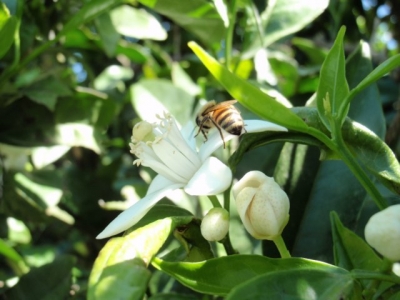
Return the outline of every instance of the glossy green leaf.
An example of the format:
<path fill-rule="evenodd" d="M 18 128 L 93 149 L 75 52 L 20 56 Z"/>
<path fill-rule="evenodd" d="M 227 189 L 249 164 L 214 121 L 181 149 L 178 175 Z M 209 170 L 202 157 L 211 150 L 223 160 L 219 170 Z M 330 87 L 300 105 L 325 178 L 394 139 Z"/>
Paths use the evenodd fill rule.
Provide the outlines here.
<path fill-rule="evenodd" d="M 193 33 L 195 35 L 204 43 L 209 46 L 220 47 L 220 43 L 225 35 L 226 29 L 220 16 L 214 6 L 210 3 L 204 0 L 193 0 L 189 1 L 171 0 L 139 0 L 140 3 L 149 7 L 156 12 L 169 18 L 189 32 Z"/>
<path fill-rule="evenodd" d="M 350 147 L 354 154 L 370 172 L 386 186 L 394 192 L 400 195 L 400 165 L 395 155 L 388 145 L 383 141 L 374 133 L 362 125 L 356 122 L 345 122 L 343 125 L 343 136 L 346 142 Z"/>
<path fill-rule="evenodd" d="M 0 239 L 0 254 L 14 270 L 16 274 L 21 275 L 28 272 L 29 268 L 25 263 L 21 255 L 7 243 L 2 239 Z"/>
<path fill-rule="evenodd" d="M 118 43 L 120 39 L 120 34 L 116 30 L 113 24 L 109 13 L 103 13 L 94 20 L 98 32 L 100 37 L 103 48 L 108 57 L 114 57 Z"/>
<path fill-rule="evenodd" d="M 273 98 L 262 92 L 261 90 L 232 73 L 230 71 L 220 64 L 199 46 L 195 42 L 190 42 L 189 46 L 195 53 L 210 72 L 224 87 L 227 91 L 245 107 L 253 112 L 262 118 L 286 127 L 292 129 L 303 132 L 307 131 L 307 125 L 287 108 L 278 102 Z"/>
<path fill-rule="evenodd" d="M 331 124 L 336 117 L 340 107 L 345 100 L 349 93 L 349 87 L 346 79 L 345 68 L 345 61 L 343 45 L 343 41 L 346 28 L 342 27 L 337 36 L 333 46 L 330 50 L 321 68 L 320 75 L 320 79 L 317 94 L 317 106 L 320 117 L 327 128 L 331 131 Z M 338 120 L 341 124 L 344 120 L 344 119 Z M 346 109 L 346 115 L 349 108 L 348 106 Z"/>
<path fill-rule="evenodd" d="M 54 111 L 58 97 L 67 96 L 73 95 L 68 86 L 56 78 L 52 76 L 42 80 L 34 83 L 23 90 L 23 93 L 27 96 L 32 100 L 47 107 L 49 110 Z"/>
<path fill-rule="evenodd" d="M 53 261 L 53 262 L 38 268 L 33 269 L 28 273 L 21 277 L 17 285 L 5 293 L 5 296 L 9 299 L 40 299 L 44 300 L 61 299 L 69 298 L 72 281 L 72 269 L 75 264 L 75 259 L 70 256 L 60 256 Z"/>
<path fill-rule="evenodd" d="M 119 33 L 125 36 L 138 39 L 165 40 L 167 37 L 167 33 L 158 20 L 150 13 L 143 9 L 137 9 L 127 5 L 121 5 L 110 12 L 112 23 L 117 31 Z"/>
<path fill-rule="evenodd" d="M 122 3 L 127 2 L 126 0 L 92 0 L 94 1 L 87 2 L 65 25 L 60 33 L 60 37 L 69 31 L 75 29 L 84 23 L 92 20 L 103 13 L 108 11 L 112 8 Z"/>
<path fill-rule="evenodd" d="M 354 99 L 354 97 L 367 87 L 381 78 L 387 74 L 394 69 L 400 66 L 400 54 L 398 54 L 391 57 L 385 61 L 377 67 L 370 73 L 353 89 L 351 91 L 346 100 L 346 103 L 348 103 Z"/>
<path fill-rule="evenodd" d="M 276 132 L 262 132 L 258 133 L 244 134 L 241 138 L 241 140 L 238 148 L 229 159 L 229 164 L 233 171 L 234 171 L 237 165 L 242 159 L 244 154 L 249 151 L 256 148 L 267 144 L 279 142 L 288 142 L 301 144 L 319 147 L 320 148 L 324 148 L 324 144 L 309 135 L 304 134 L 300 133 L 290 132 L 286 133 Z"/>
<path fill-rule="evenodd" d="M 266 47 L 275 42 L 300 30 L 310 23 L 322 13 L 327 8 L 329 1 L 325 0 L 313 2 L 311 6 L 308 0 L 281 0 L 268 2 L 266 9 L 260 14 L 261 24 L 263 31 L 263 36 L 260 38 L 256 24 L 252 24 L 252 28 L 250 38 L 250 43 L 245 53 L 246 56 L 256 52 L 258 49 Z"/>
<path fill-rule="evenodd" d="M 353 280 L 349 273 L 342 269 L 334 270 L 308 270 L 296 269 L 298 270 L 279 271 L 262 275 L 257 277 L 234 288 L 226 299 L 231 300 L 235 299 L 252 300 L 265 299 L 265 294 L 272 299 L 318 299 L 322 300 L 341 299 L 360 299 L 361 296 L 360 291 L 353 292 L 354 286 Z"/>
<path fill-rule="evenodd" d="M 9 10 L 5 4 L 1 2 L 0 3 L 0 30 L 2 29 L 4 25 L 8 20 L 10 18 L 10 14 Z"/>
<path fill-rule="evenodd" d="M 361 269 L 374 271 L 375 270 L 379 270 L 382 265 L 382 260 L 375 252 L 365 241 L 343 225 L 335 211 L 330 214 L 331 219 L 333 243 L 334 243 L 334 249 L 335 265 L 349 270 L 356 269 Z"/>
<path fill-rule="evenodd" d="M 187 217 L 172 217 L 159 220 L 131 232 L 125 236 L 110 239 L 100 252 L 93 267 L 89 280 L 88 299 L 135 299 L 142 298 L 146 290 L 151 274 L 147 267 L 148 264 L 152 258 L 161 248 L 176 227 L 190 222 L 193 218 L 189 216 Z"/>
<path fill-rule="evenodd" d="M 279 259 L 274 259 L 257 255 L 234 255 L 217 258 L 195 263 L 191 263 L 181 262 L 177 263 L 164 261 L 159 258 L 154 258 L 152 263 L 156 268 L 165 272 L 179 281 L 183 284 L 198 292 L 209 294 L 226 295 L 239 284 L 257 277 L 263 274 L 274 274 L 279 271 L 295 272 L 297 270 L 317 270 L 331 274 L 337 273 L 340 274 L 348 274 L 345 270 L 321 262 L 309 260 L 301 258 Z"/>
<path fill-rule="evenodd" d="M 190 119 L 194 100 L 194 97 L 181 88 L 175 86 L 169 81 L 162 79 L 149 79 L 147 80 L 142 80 L 130 87 L 132 105 L 141 119 L 150 122 L 155 122 L 158 120 L 155 114 L 164 115 L 164 112 L 170 112 L 181 125 L 185 125 Z M 179 99 L 179 105 L 176 104 Z"/>
<path fill-rule="evenodd" d="M 354 101 L 350 104 L 349 117 L 353 119 L 367 127 L 382 139 L 384 139 L 386 130 L 386 122 L 380 97 L 380 91 L 376 84 L 371 84 L 361 92 L 355 96 Z M 346 65 L 346 76 L 351 90 L 355 87 L 373 70 L 371 52 L 369 45 L 365 42 L 360 42 L 359 46 L 348 57 Z"/>
<path fill-rule="evenodd" d="M 7 217 L 6 221 L 7 223 L 8 233 L 8 237 L 7 237 L 10 242 L 17 244 L 27 244 L 31 243 L 32 239 L 32 237 L 31 233 L 29 229 L 25 224 L 25 223 L 20 220 L 11 217 Z"/>
<path fill-rule="evenodd" d="M 15 16 L 11 16 L 5 23 L 1 29 L 0 30 L 0 39 L 1 43 L 0 44 L 0 59 L 6 54 L 12 45 L 14 41 L 14 39 L 15 33 L 17 29 L 18 21 L 16 17 Z"/>

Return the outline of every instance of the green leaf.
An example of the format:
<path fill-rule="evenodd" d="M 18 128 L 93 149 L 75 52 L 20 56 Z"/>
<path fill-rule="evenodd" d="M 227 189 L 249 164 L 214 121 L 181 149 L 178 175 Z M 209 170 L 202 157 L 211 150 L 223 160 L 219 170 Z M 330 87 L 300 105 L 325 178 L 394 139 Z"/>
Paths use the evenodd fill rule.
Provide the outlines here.
<path fill-rule="evenodd" d="M 312 6 L 308 0 L 280 0 L 278 1 L 269 1 L 265 10 L 260 14 L 263 31 L 263 35 L 261 38 L 258 32 L 257 25 L 252 23 L 252 29 L 250 37 L 250 44 L 245 50 L 245 57 L 255 53 L 258 49 L 266 47 L 279 40 L 300 30 L 309 24 L 325 10 L 329 4 L 329 0 L 314 1 Z"/>
<path fill-rule="evenodd" d="M 138 229 L 124 236 L 110 239 L 100 252 L 93 267 L 89 280 L 88 299 L 140 299 L 144 296 L 151 273 L 146 267 L 152 258 L 161 248 L 176 227 L 190 222 L 193 217 L 172 217 L 159 220 Z"/>
<path fill-rule="evenodd" d="M 158 20 L 154 16 L 143 9 L 138 9 L 131 7 L 127 5 L 123 5 L 111 11 L 111 19 L 114 26 L 119 33 L 126 36 L 138 39 L 150 39 L 159 41 L 167 39 L 167 33 Z"/>
<path fill-rule="evenodd" d="M 95 19 L 95 24 L 100 37 L 103 48 L 105 52 L 108 57 L 114 57 L 118 43 L 121 38 L 119 34 L 116 30 L 111 20 L 109 12 L 102 14 Z"/>
<path fill-rule="evenodd" d="M 9 299 L 25 299 L 40 300 L 64 299 L 69 298 L 72 281 L 72 269 L 75 263 L 75 259 L 71 256 L 60 256 L 51 263 L 35 269 L 31 269 L 31 271 L 21 277 L 17 285 L 5 293 L 5 296 Z"/>
<path fill-rule="evenodd" d="M 93 0 L 86 3 L 69 21 L 63 28 L 59 35 L 62 36 L 69 31 L 77 28 L 82 24 L 92 20 L 98 16 L 108 11 L 112 8 L 122 3 L 126 2 L 126 0 Z"/>
<path fill-rule="evenodd" d="M 47 107 L 49 110 L 54 111 L 55 107 L 58 97 L 66 96 L 70 96 L 72 93 L 67 85 L 66 85 L 56 78 L 52 76 L 45 79 L 34 83 L 28 87 L 23 90 L 23 93 L 27 96 L 32 100 Z"/>
<path fill-rule="evenodd" d="M 173 85 L 170 81 L 162 79 L 148 79 L 146 80 L 142 80 L 135 84 L 131 85 L 130 89 L 131 95 L 131 103 L 141 119 L 150 122 L 154 122 L 158 120 L 156 114 L 162 115 L 166 112 L 170 112 L 181 125 L 185 125 L 191 117 L 191 113 L 194 101 L 194 97 L 182 89 Z M 179 105 L 177 105 L 177 101 L 179 101 Z"/>
<path fill-rule="evenodd" d="M 265 295 L 272 299 L 318 299 L 322 300 L 341 299 L 360 299 L 361 295 L 360 290 L 353 291 L 354 287 L 353 280 L 349 273 L 342 270 L 306 270 L 298 269 L 287 271 L 278 271 L 273 273 L 269 273 L 259 276 L 254 279 L 241 284 L 233 289 L 226 299 L 231 300 L 236 299 L 247 300 L 265 299 Z"/>
<path fill-rule="evenodd" d="M 375 271 L 379 270 L 382 265 L 382 260 L 367 243 L 353 232 L 345 227 L 341 222 L 336 212 L 331 212 L 330 216 L 331 218 L 332 232 L 334 248 L 335 265 L 349 270 L 356 269 L 361 269 Z"/>
<path fill-rule="evenodd" d="M 309 260 L 301 258 L 279 259 L 274 259 L 257 255 L 235 255 L 231 256 L 226 256 L 195 263 L 179 262 L 179 263 L 163 261 L 159 258 L 155 257 L 152 262 L 154 267 L 165 272 L 179 281 L 186 286 L 194 290 L 202 293 L 220 295 L 225 296 L 238 285 L 263 274 L 274 274 L 279 271 L 287 271 L 289 273 L 301 270 L 317 270 L 331 274 L 347 274 L 347 271 L 321 262 Z"/>
<path fill-rule="evenodd" d="M 209 55 L 199 46 L 195 42 L 190 42 L 189 46 L 195 53 L 210 72 L 224 87 L 227 91 L 245 107 L 253 112 L 262 118 L 283 126 L 302 132 L 307 132 L 308 127 L 302 120 L 283 105 L 279 103 L 273 98 L 269 96 L 251 84 L 242 79 L 228 70 Z"/>
<path fill-rule="evenodd" d="M 195 35 L 204 43 L 209 46 L 220 47 L 220 43 L 225 35 L 226 29 L 220 16 L 214 6 L 210 3 L 204 0 L 193 0 L 189 1 L 173 0 L 139 0 L 140 3 L 149 7 L 158 13 L 167 17 L 182 27 L 189 32 L 193 33 Z"/>
<path fill-rule="evenodd" d="M 4 25 L 0 30 L 0 42 L 1 40 L 0 47 L 0 59 L 6 54 L 12 45 L 14 41 L 15 32 L 16 32 L 18 24 L 18 19 L 14 16 L 12 16 L 6 21 Z"/>
<path fill-rule="evenodd" d="M 293 132 L 281 133 L 283 132 L 270 132 L 266 132 L 254 133 L 246 134 L 242 135 L 238 149 L 233 153 L 229 159 L 229 164 L 231 168 L 234 172 L 238 163 L 242 160 L 244 154 L 249 151 L 258 147 L 272 143 L 281 142 L 287 142 L 296 143 L 313 146 L 316 146 L 320 148 L 325 148 L 323 143 L 309 135 Z"/>
<path fill-rule="evenodd" d="M 352 89 L 345 102 L 348 103 L 353 100 L 353 98 L 357 95 L 364 89 L 371 84 L 375 82 L 388 73 L 392 70 L 400 66 L 400 54 L 398 54 L 391 57 L 385 61 L 376 68 L 370 73 L 353 89 Z"/>
<path fill-rule="evenodd" d="M 319 85 L 317 92 L 317 106 L 320 117 L 327 129 L 331 130 L 331 123 L 336 118 L 340 107 L 349 93 L 349 89 L 345 72 L 345 61 L 343 45 L 343 40 L 345 32 L 345 27 L 342 27 L 338 34 L 334 44 L 327 56 L 321 68 Z M 345 120 L 343 119 L 337 121 L 341 124 Z M 348 106 L 346 109 L 346 115 L 349 108 Z"/>
<path fill-rule="evenodd" d="M 10 13 L 7 7 L 4 3 L 0 2 L 0 30 L 2 29 L 4 25 L 8 20 L 10 17 Z"/>
<path fill-rule="evenodd" d="M 379 90 L 376 84 L 371 84 L 356 96 L 351 104 L 349 112 L 349 117 L 356 120 L 373 131 L 382 139 L 384 139 L 386 130 L 386 121 L 383 112 L 380 94 Z M 346 75 L 350 89 L 356 87 L 372 70 L 372 60 L 370 46 L 365 42 L 361 42 L 352 54 L 348 58 L 346 65 Z"/>
<path fill-rule="evenodd" d="M 29 268 L 25 263 L 21 255 L 7 243 L 2 239 L 0 239 L 0 255 L 5 258 L 5 259 L 9 265 L 13 268 L 16 273 L 16 274 L 21 275 L 28 272 Z"/>
<path fill-rule="evenodd" d="M 374 133 L 359 123 L 352 121 L 346 121 L 343 125 L 343 137 L 347 144 L 355 155 L 369 171 L 387 187 L 395 193 L 400 194 L 400 165 L 395 155 L 388 145 L 383 141 Z"/>

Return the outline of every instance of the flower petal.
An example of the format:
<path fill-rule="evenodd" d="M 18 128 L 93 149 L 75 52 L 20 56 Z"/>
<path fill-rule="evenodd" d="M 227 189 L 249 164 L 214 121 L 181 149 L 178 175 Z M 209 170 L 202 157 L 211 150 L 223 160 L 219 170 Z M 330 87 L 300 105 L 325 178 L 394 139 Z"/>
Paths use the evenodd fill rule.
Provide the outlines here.
<path fill-rule="evenodd" d="M 207 141 L 200 147 L 199 151 L 199 155 L 202 161 L 203 161 L 212 154 L 212 153 L 223 145 L 223 142 L 219 132 L 217 129 L 213 128 L 209 133 Z M 244 120 L 245 125 L 246 133 L 260 132 L 267 131 L 284 131 L 284 132 L 288 131 L 287 128 L 268 121 L 260 120 Z M 225 142 L 226 144 L 230 140 L 236 137 L 236 135 L 232 135 L 227 132 L 222 130 Z"/>
<path fill-rule="evenodd" d="M 137 223 L 156 203 L 168 193 L 173 190 L 183 187 L 183 184 L 173 184 L 167 186 L 152 193 L 148 193 L 146 196 L 126 210 L 121 213 L 95 238 L 99 239 L 106 238 L 119 233 L 129 228 Z"/>
<path fill-rule="evenodd" d="M 174 173 L 185 179 L 185 181 L 189 180 L 197 168 L 199 167 L 200 163 L 195 164 L 191 162 L 188 158 L 181 153 L 179 149 L 179 144 L 174 144 L 174 141 L 160 140 L 160 141 L 152 144 L 152 148 L 160 160 Z"/>
<path fill-rule="evenodd" d="M 232 181 L 232 173 L 229 167 L 228 167 L 215 157 L 209 157 L 202 165 L 199 169 L 190 180 L 184 189 L 188 194 L 193 195 L 213 195 L 218 194 L 226 190 L 230 185 Z"/>
<path fill-rule="evenodd" d="M 223 141 L 219 132 L 217 129 L 214 128 L 209 132 L 208 136 L 208 140 L 203 143 L 200 147 L 199 151 L 199 155 L 202 161 L 205 161 L 212 153 L 223 145 Z M 238 136 L 232 135 L 227 132 L 223 130 L 222 131 L 222 135 L 223 133 L 225 143 L 234 138 Z"/>
<path fill-rule="evenodd" d="M 283 131 L 287 133 L 288 129 L 284 127 L 268 121 L 260 120 L 244 120 L 245 126 L 246 131 L 249 133 L 255 132 L 272 131 Z"/>
<path fill-rule="evenodd" d="M 169 186 L 176 184 L 176 182 L 169 179 L 159 174 L 152 180 L 147 191 L 146 195 L 152 193 L 156 192 L 159 190 L 167 188 Z"/>

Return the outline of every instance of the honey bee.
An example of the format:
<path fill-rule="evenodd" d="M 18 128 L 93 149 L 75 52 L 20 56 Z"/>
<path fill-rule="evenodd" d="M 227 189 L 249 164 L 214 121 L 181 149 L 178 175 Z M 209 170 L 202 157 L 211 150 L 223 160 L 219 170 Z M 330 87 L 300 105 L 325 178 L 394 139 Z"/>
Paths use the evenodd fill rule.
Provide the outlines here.
<path fill-rule="evenodd" d="M 221 130 L 224 130 L 230 134 L 240 136 L 243 129 L 246 133 L 243 120 L 238 109 L 233 106 L 237 101 L 236 100 L 232 100 L 228 101 L 225 101 L 218 104 L 214 101 L 210 101 L 202 107 L 196 118 L 196 123 L 199 128 L 196 137 L 201 131 L 206 141 L 208 132 L 211 128 L 216 127 L 218 130 L 222 139 L 224 148 L 225 148 L 225 143 L 223 135 Z"/>

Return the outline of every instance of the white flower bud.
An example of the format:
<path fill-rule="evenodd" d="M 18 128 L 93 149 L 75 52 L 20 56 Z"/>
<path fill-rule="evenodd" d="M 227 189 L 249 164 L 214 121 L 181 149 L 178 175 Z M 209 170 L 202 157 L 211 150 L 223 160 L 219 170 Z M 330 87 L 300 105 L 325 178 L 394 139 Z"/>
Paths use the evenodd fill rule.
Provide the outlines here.
<path fill-rule="evenodd" d="M 219 241 L 223 239 L 227 235 L 229 228 L 229 212 L 222 208 L 212 208 L 206 215 L 203 219 L 201 225 L 201 231 L 202 235 L 206 240 L 211 241 Z"/>
<path fill-rule="evenodd" d="M 400 204 L 389 207 L 375 214 L 371 217 L 366 225 L 365 230 L 365 238 L 369 245 L 376 249 L 381 255 L 387 258 L 392 261 L 400 261 Z"/>
<path fill-rule="evenodd" d="M 261 172 L 257 171 L 250 171 L 240 181 L 236 183 L 232 189 L 239 215 L 246 229 L 254 238 L 272 240 L 280 236 L 289 219 L 289 213 L 290 203 L 286 194 L 276 182 L 273 178 L 267 176 Z"/>
<path fill-rule="evenodd" d="M 141 121 L 134 126 L 132 130 L 132 140 L 136 141 L 145 141 L 150 140 L 153 138 L 153 134 L 152 133 L 153 127 L 149 122 L 145 121 Z"/>

